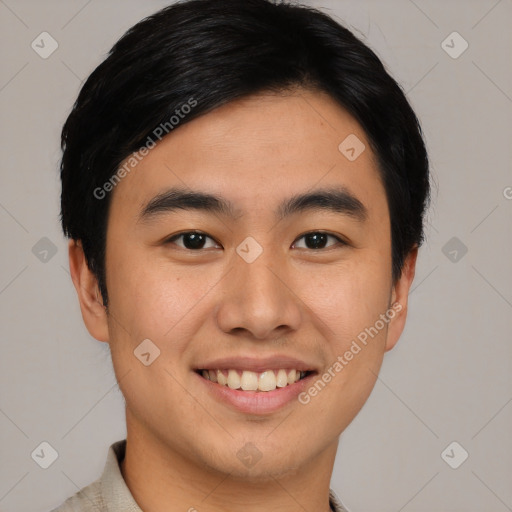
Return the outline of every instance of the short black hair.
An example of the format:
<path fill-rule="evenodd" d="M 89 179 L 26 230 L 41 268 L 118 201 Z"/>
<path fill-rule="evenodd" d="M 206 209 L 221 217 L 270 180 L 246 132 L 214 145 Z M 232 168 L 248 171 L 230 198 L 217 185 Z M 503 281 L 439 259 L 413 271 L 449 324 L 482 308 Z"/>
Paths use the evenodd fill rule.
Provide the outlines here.
<path fill-rule="evenodd" d="M 424 216 L 430 197 L 429 164 L 420 124 L 402 89 L 388 73 L 376 54 L 351 32 L 327 15 L 309 6 L 266 0 L 186 0 L 171 5 L 138 23 L 126 32 L 85 82 L 62 131 L 61 193 L 61 220 L 64 234 L 69 238 L 81 241 L 88 266 L 97 278 L 104 305 L 108 300 L 105 271 L 106 233 L 111 193 L 123 161 L 155 139 L 155 132 L 168 134 L 175 125 L 173 118 L 181 125 L 226 103 L 260 92 L 280 92 L 300 87 L 327 93 L 357 120 L 362 127 L 376 156 L 386 193 L 391 222 L 392 274 L 394 282 L 400 277 L 405 258 L 410 251 L 424 241 Z"/>

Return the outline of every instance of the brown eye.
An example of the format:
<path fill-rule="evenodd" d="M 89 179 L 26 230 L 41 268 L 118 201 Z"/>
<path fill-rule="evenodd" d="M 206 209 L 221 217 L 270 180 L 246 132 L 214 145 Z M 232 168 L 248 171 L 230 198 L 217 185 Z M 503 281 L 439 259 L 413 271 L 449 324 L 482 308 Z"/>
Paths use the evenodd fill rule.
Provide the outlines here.
<path fill-rule="evenodd" d="M 216 247 L 217 245 L 215 241 L 212 238 L 205 234 L 200 232 L 186 232 L 174 236 L 167 241 L 167 243 L 174 243 L 179 246 L 189 250 L 199 250 L 204 249 L 210 247 Z M 214 245 L 206 246 L 208 240 L 212 241 Z M 183 243 L 179 244 L 175 242 L 181 238 Z"/>
<path fill-rule="evenodd" d="M 298 247 L 303 248 L 315 250 L 327 248 L 326 247 L 329 239 L 332 239 L 341 244 L 345 244 L 339 237 L 323 232 L 311 232 L 301 236 L 298 240 L 304 239 L 304 247 Z M 297 244 L 295 242 L 294 247 L 297 248 Z M 336 245 L 336 243 L 329 246 Z"/>

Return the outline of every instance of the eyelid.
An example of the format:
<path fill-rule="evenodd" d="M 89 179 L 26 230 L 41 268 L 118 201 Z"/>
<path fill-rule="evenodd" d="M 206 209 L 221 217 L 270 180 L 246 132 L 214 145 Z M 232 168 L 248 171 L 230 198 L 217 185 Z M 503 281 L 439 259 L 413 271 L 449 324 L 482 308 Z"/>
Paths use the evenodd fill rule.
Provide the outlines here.
<path fill-rule="evenodd" d="M 202 235 L 211 240 L 217 245 L 222 245 L 211 236 L 204 232 L 197 230 L 187 230 L 173 235 L 168 237 L 164 240 L 164 244 L 168 244 L 172 243 L 175 244 L 175 240 L 188 234 L 198 234 Z M 206 249 L 203 248 L 194 250 L 195 249 L 190 249 L 178 245 L 179 248 L 189 251 L 194 252 L 199 252 Z"/>
<path fill-rule="evenodd" d="M 348 242 L 338 235 L 327 231 L 321 230 L 311 230 L 298 236 L 293 243 L 292 246 L 296 244 L 298 240 L 299 240 L 310 234 L 323 234 L 331 237 L 337 240 L 338 243 L 321 249 L 317 249 L 299 248 L 301 249 L 305 249 L 312 252 L 319 252 L 326 251 L 339 245 L 345 246 L 350 244 Z"/>
<path fill-rule="evenodd" d="M 314 252 L 322 252 L 338 245 L 346 246 L 350 244 L 338 235 L 324 230 L 310 230 L 298 236 L 292 244 L 292 247 L 301 239 L 310 234 L 323 234 L 335 239 L 339 243 L 320 249 L 299 248 Z M 164 240 L 164 244 L 175 243 L 175 240 L 185 235 L 193 233 L 203 235 L 211 240 L 216 244 L 222 247 L 220 243 L 211 236 L 204 232 L 199 230 L 188 230 L 173 235 Z M 183 249 L 192 252 L 199 252 L 206 249 L 205 248 L 197 249 L 188 249 L 185 247 L 177 246 Z"/>

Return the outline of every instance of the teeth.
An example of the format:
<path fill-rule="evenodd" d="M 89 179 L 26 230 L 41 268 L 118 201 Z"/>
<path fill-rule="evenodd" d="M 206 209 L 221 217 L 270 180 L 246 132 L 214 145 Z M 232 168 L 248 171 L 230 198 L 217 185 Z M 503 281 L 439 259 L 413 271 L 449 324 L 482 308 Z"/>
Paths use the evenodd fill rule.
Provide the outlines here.
<path fill-rule="evenodd" d="M 285 370 L 281 368 L 278 372 L 276 379 L 276 386 L 280 388 L 284 387 L 288 384 L 287 379 L 288 378 Z"/>
<path fill-rule="evenodd" d="M 217 370 L 217 378 L 218 384 L 223 385 L 223 386 L 227 385 L 227 377 L 219 370 Z"/>
<path fill-rule="evenodd" d="M 241 379 L 237 371 L 235 370 L 229 370 L 228 375 L 227 382 L 228 386 L 232 389 L 240 389 Z"/>
<path fill-rule="evenodd" d="M 242 390 L 252 390 L 254 391 L 258 389 L 259 380 L 258 378 L 258 374 L 254 372 L 250 371 L 243 371 L 241 379 L 241 386 Z"/>
<path fill-rule="evenodd" d="M 202 370 L 201 374 L 204 378 L 217 383 L 222 386 L 227 386 L 232 389 L 241 389 L 245 391 L 272 391 L 278 388 L 283 388 L 296 382 L 305 376 L 306 372 L 301 371 L 280 369 L 275 371 L 269 370 L 259 373 L 251 371 L 239 371 L 234 369 L 224 370 Z"/>
<path fill-rule="evenodd" d="M 261 373 L 259 379 L 259 384 L 258 389 L 261 391 L 270 391 L 276 389 L 276 376 L 272 370 Z"/>

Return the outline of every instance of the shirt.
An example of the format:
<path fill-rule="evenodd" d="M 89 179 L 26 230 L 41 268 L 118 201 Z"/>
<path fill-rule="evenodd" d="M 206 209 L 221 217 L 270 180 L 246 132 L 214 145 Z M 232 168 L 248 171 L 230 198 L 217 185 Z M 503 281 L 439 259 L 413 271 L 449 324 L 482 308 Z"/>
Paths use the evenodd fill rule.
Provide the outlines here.
<path fill-rule="evenodd" d="M 135 501 L 123 478 L 120 467 L 125 455 L 126 439 L 114 443 L 110 446 L 103 472 L 100 478 L 82 489 L 73 496 L 67 499 L 62 505 L 50 512 L 143 512 Z M 330 490 L 330 506 L 333 512 L 348 512 L 341 503 L 332 490 Z"/>

